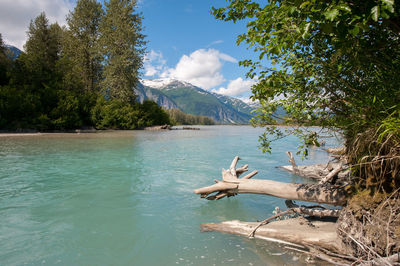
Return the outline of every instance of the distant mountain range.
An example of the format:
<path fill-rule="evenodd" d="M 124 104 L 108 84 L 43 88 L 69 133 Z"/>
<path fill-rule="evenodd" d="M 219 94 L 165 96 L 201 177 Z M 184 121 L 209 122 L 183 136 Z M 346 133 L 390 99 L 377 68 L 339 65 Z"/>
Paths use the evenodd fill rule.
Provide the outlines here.
<path fill-rule="evenodd" d="M 210 92 L 202 89 L 189 83 L 172 79 L 155 79 L 151 80 L 142 80 L 141 83 L 136 90 L 139 100 L 142 101 L 146 99 L 150 99 L 156 102 L 161 106 L 167 109 L 177 108 L 188 114 L 208 116 L 214 119 L 217 123 L 228 124 L 248 124 L 252 116 L 251 111 L 255 109 L 255 106 L 251 106 L 238 99 Z"/>
<path fill-rule="evenodd" d="M 23 52 L 17 48 L 17 47 L 9 45 L 5 45 L 9 52 L 9 54 L 8 54 L 11 59 L 14 60 Z"/>

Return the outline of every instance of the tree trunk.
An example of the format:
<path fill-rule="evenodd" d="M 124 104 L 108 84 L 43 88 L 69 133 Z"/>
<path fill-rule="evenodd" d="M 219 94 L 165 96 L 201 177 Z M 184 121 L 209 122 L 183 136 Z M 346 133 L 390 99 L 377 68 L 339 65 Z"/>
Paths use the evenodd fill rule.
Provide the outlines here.
<path fill-rule="evenodd" d="M 194 190 L 194 193 L 200 194 L 210 200 L 217 200 L 227 196 L 233 196 L 240 193 L 263 194 L 291 200 L 297 200 L 328 204 L 340 206 L 344 205 L 346 201 L 346 194 L 342 187 L 335 186 L 327 184 L 298 184 L 286 183 L 269 180 L 262 180 L 258 179 L 250 180 L 251 177 L 258 173 L 254 171 L 248 175 L 240 179 L 238 177 L 244 172 L 248 170 L 246 165 L 240 168 L 236 169 L 236 165 L 239 159 L 236 155 L 229 170 L 222 170 L 222 181 L 215 180 L 216 184 L 198 189 Z M 213 193 L 217 191 L 217 194 L 209 196 L 209 194 Z"/>

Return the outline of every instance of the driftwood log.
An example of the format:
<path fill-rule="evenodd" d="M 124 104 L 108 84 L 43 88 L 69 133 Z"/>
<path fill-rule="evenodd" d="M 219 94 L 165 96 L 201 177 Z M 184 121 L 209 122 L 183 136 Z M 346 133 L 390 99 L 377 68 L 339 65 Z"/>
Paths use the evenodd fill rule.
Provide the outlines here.
<path fill-rule="evenodd" d="M 241 178 L 238 177 L 249 169 L 247 164 L 239 168 L 235 168 L 240 157 L 236 156 L 231 163 L 229 170 L 222 169 L 222 180 L 214 180 L 216 184 L 194 190 L 194 193 L 200 194 L 202 198 L 206 198 L 210 200 L 217 200 L 227 196 L 234 196 L 243 193 L 260 194 L 269 195 L 290 200 L 296 200 L 327 204 L 339 206 L 343 206 L 346 202 L 346 194 L 342 187 L 328 184 L 299 184 L 287 183 L 261 179 L 250 179 L 257 174 L 256 170 Z"/>
<path fill-rule="evenodd" d="M 279 242 L 292 246 L 303 248 L 307 245 L 316 245 L 334 252 L 342 253 L 344 249 L 340 240 L 336 232 L 336 226 L 335 221 L 325 220 L 316 220 L 310 221 L 302 217 L 299 217 L 290 219 L 277 221 L 269 223 L 258 228 L 260 222 L 247 222 L 235 220 L 218 223 L 201 223 L 201 232 L 219 232 L 240 235 L 248 237 L 250 235 L 257 229 L 256 233 L 252 235 L 256 238 Z"/>
<path fill-rule="evenodd" d="M 291 152 L 286 152 L 289 158 L 290 165 L 278 166 L 278 168 L 285 170 L 299 176 L 313 179 L 320 180 L 320 183 L 325 183 L 329 182 L 336 176 L 342 177 L 348 174 L 346 171 L 341 173 L 342 170 L 346 168 L 341 161 L 335 162 L 330 162 L 327 164 L 319 164 L 300 166 L 297 165 L 293 156 Z"/>

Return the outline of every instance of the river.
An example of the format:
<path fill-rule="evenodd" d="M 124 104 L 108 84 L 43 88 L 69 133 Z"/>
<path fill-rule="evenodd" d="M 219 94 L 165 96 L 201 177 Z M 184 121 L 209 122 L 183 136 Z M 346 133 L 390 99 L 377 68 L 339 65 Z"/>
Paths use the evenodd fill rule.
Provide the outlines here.
<path fill-rule="evenodd" d="M 278 180 L 285 182 L 305 182 L 301 179 L 274 167 L 289 164 L 285 151 L 295 151 L 299 141 L 294 136 L 272 143 L 273 153 L 265 156 L 258 148 L 258 137 L 263 130 L 246 126 L 202 126 L 200 130 L 144 131 L 111 131 L 88 134 L 47 134 L 32 136 L 0 137 L 0 265 L 226 265 L 263 265 L 304 264 L 305 255 L 297 254 L 281 248 L 279 244 L 218 233 L 201 233 L 199 229 L 202 222 L 218 222 L 235 219 L 247 221 L 262 220 L 271 215 L 276 206 L 284 209 L 284 200 L 268 196 L 254 195 L 241 195 L 216 201 L 206 201 L 193 193 L 193 189 L 212 184 L 214 179 L 221 179 L 221 168 L 228 168 L 234 156 L 239 155 L 242 159 L 238 165 L 248 163 L 250 171 L 257 169 L 260 173 L 253 178 Z M 312 150 L 308 161 L 302 162 L 297 158 L 298 164 L 309 164 L 328 161 L 325 151 Z M 328 146 L 336 146 L 336 140 L 328 138 Z"/>

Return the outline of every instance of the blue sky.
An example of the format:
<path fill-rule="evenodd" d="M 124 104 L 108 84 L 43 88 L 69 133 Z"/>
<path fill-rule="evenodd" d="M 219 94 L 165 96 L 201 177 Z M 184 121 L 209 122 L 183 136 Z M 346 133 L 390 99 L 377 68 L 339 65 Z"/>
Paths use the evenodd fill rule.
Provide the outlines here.
<path fill-rule="evenodd" d="M 244 45 L 236 46 L 236 39 L 237 35 L 246 31 L 245 23 L 237 23 L 218 21 L 209 13 L 212 6 L 221 7 L 228 3 L 224 0 L 139 0 L 138 11 L 142 13 L 144 30 L 148 42 L 146 59 L 142 77 L 146 79 L 155 78 L 173 78 L 190 82 L 205 89 L 240 98 L 247 98 L 250 94 L 250 88 L 254 81 L 245 79 L 246 69 L 237 64 L 241 60 L 255 57 L 254 53 Z M 22 49 L 26 38 L 26 31 L 30 20 L 36 17 L 40 12 L 45 11 L 51 22 L 57 21 L 60 25 L 65 25 L 65 15 L 75 6 L 76 0 L 0 0 L 0 30 L 6 43 L 14 45 Z"/>

